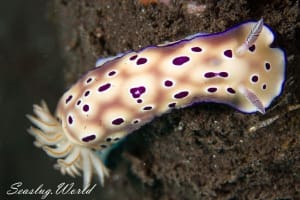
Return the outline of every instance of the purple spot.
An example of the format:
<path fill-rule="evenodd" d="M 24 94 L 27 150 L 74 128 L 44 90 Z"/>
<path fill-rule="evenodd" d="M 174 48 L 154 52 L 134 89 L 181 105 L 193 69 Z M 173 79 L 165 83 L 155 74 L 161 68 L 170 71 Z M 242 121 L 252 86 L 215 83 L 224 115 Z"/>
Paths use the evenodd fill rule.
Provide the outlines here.
<path fill-rule="evenodd" d="M 151 110 L 152 108 L 152 106 L 147 106 L 142 109 L 144 110 Z"/>
<path fill-rule="evenodd" d="M 84 96 L 88 96 L 90 93 L 90 91 L 86 91 L 84 95 Z"/>
<path fill-rule="evenodd" d="M 256 45 L 251 45 L 253 46 L 249 47 L 249 51 L 254 52 L 256 47 L 254 46 Z"/>
<path fill-rule="evenodd" d="M 213 87 L 209 88 L 206 90 L 211 93 L 213 93 L 217 91 L 217 88 Z"/>
<path fill-rule="evenodd" d="M 139 120 L 135 120 L 134 119 L 133 124 L 135 124 L 139 123 Z"/>
<path fill-rule="evenodd" d="M 173 82 L 169 80 L 166 80 L 164 83 L 165 86 L 167 87 L 171 87 L 173 84 Z"/>
<path fill-rule="evenodd" d="M 232 58 L 232 50 L 226 50 L 225 52 L 224 50 L 224 55 L 227 57 Z"/>
<path fill-rule="evenodd" d="M 263 84 L 262 88 L 264 91 L 267 87 L 267 85 L 265 84 Z"/>
<path fill-rule="evenodd" d="M 116 74 L 116 71 L 110 71 L 108 74 L 108 76 L 112 76 Z"/>
<path fill-rule="evenodd" d="M 108 82 L 107 84 L 105 84 L 99 87 L 98 90 L 100 92 L 102 92 L 110 88 L 111 86 L 110 82 L 109 84 Z"/>
<path fill-rule="evenodd" d="M 185 56 L 181 56 L 179 57 L 175 57 L 177 58 L 173 59 L 173 64 L 176 65 L 181 65 L 189 61 L 190 60 L 189 57 Z"/>
<path fill-rule="evenodd" d="M 129 58 L 131 60 L 135 60 L 137 57 L 137 55 L 134 55 Z"/>
<path fill-rule="evenodd" d="M 93 140 L 97 137 L 94 135 L 90 135 L 88 136 L 87 136 L 81 139 L 83 140 L 81 141 L 88 142 Z"/>
<path fill-rule="evenodd" d="M 83 106 L 83 110 L 84 112 L 88 112 L 89 110 L 89 105 L 86 104 Z"/>
<path fill-rule="evenodd" d="M 227 88 L 227 91 L 232 94 L 235 94 L 235 90 L 232 88 Z"/>
<path fill-rule="evenodd" d="M 258 80 L 258 76 L 257 75 L 253 75 L 251 79 L 253 83 L 254 82 L 257 82 Z"/>
<path fill-rule="evenodd" d="M 92 78 L 88 78 L 86 81 L 87 84 L 91 82 L 92 80 Z"/>
<path fill-rule="evenodd" d="M 78 100 L 77 103 L 78 107 L 81 103 L 81 100 Z"/>
<path fill-rule="evenodd" d="M 176 105 L 176 103 L 171 103 L 167 106 L 170 108 L 174 108 Z"/>
<path fill-rule="evenodd" d="M 68 116 L 68 123 L 71 125 L 73 122 L 73 118 L 70 116 Z"/>
<path fill-rule="evenodd" d="M 270 70 L 271 68 L 271 67 L 270 63 L 265 63 L 265 68 L 266 70 Z"/>
<path fill-rule="evenodd" d="M 74 96 L 71 95 L 67 97 L 69 98 L 66 99 L 66 104 L 69 103 L 69 102 L 72 98 Z"/>
<path fill-rule="evenodd" d="M 138 103 L 142 103 L 142 99 L 138 99 L 137 102 Z"/>
<path fill-rule="evenodd" d="M 145 94 L 146 88 L 143 86 L 139 86 L 141 87 L 131 88 L 130 91 L 131 95 L 132 93 L 133 98 L 139 98 L 144 92 Z"/>
<path fill-rule="evenodd" d="M 190 49 L 194 52 L 201 52 L 203 50 L 199 47 L 193 47 Z"/>
<path fill-rule="evenodd" d="M 112 123 L 114 125 L 119 125 L 123 123 L 124 121 L 125 120 L 121 118 L 117 118 L 113 120 Z"/>
<path fill-rule="evenodd" d="M 221 72 L 220 71 L 219 76 L 224 77 L 228 77 L 228 73 L 226 72 Z"/>
<path fill-rule="evenodd" d="M 189 93 L 188 91 L 182 91 L 174 95 L 174 98 L 178 99 L 186 97 Z"/>
<path fill-rule="evenodd" d="M 207 78 L 212 78 L 216 75 L 215 74 L 214 72 L 208 72 L 203 75 Z"/>
<path fill-rule="evenodd" d="M 147 61 L 147 59 L 145 58 L 139 58 L 136 63 L 137 65 L 141 65 L 146 63 Z"/>

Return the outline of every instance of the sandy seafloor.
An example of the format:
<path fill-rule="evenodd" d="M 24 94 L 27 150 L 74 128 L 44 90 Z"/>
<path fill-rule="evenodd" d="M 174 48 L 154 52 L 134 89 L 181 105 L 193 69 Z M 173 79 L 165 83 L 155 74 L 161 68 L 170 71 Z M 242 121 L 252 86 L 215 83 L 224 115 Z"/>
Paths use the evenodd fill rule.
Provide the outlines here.
<path fill-rule="evenodd" d="M 54 192 L 46 199 L 112 199 L 116 200 L 153 199 L 157 200 L 218 199 L 234 200 L 245 199 L 295 200 L 300 198 L 300 110 L 288 112 L 288 108 L 300 102 L 300 40 L 299 1 L 263 0 L 255 3 L 244 0 L 217 1 L 211 0 L 187 1 L 172 1 L 168 4 L 158 4 L 144 5 L 135 1 L 87 0 L 83 1 L 67 0 L 42 1 L 34 0 L 13 0 L 0 3 L 0 109 L 1 113 L 0 146 L 0 199 L 40 199 L 41 195 L 18 194 L 5 195 L 13 183 L 22 182 L 21 188 L 36 189 L 42 184 L 42 189 L 50 189 Z M 33 146 L 33 139 L 26 131 L 30 124 L 25 117 L 25 113 L 32 113 L 32 103 L 39 103 L 41 99 L 45 99 L 53 111 L 60 96 L 83 72 L 92 67 L 98 57 L 112 56 L 128 50 L 137 50 L 144 46 L 177 40 L 197 32 L 211 33 L 220 31 L 246 20 L 258 20 L 262 15 L 267 24 L 272 27 L 276 34 L 275 46 L 279 46 L 285 49 L 287 57 L 286 81 L 282 95 L 275 99 L 264 116 L 258 113 L 245 114 L 225 105 L 210 103 L 199 104 L 163 115 L 133 133 L 117 148 L 108 156 L 107 165 L 111 171 L 111 178 L 107 179 L 104 189 L 98 185 L 89 195 L 55 195 L 57 184 L 74 182 L 76 188 L 81 188 L 82 178 L 73 179 L 67 176 L 63 176 L 52 167 L 56 160 L 50 158 L 41 150 Z M 272 124 L 253 133 L 249 133 L 248 128 L 276 115 L 280 117 Z M 197 10 L 190 10 L 190 5 L 198 5 Z"/>

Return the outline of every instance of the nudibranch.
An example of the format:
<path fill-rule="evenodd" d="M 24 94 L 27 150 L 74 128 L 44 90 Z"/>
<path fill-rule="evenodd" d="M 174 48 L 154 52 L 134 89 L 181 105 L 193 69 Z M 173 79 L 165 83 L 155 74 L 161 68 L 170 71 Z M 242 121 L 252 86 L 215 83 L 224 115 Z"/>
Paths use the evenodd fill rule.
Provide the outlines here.
<path fill-rule="evenodd" d="M 58 159 L 54 167 L 63 173 L 75 176 L 83 174 L 84 187 L 90 184 L 93 174 L 97 174 L 102 185 L 109 172 L 95 152 L 103 150 L 140 127 L 154 118 L 175 108 L 182 108 L 197 102 L 209 101 L 227 104 L 243 112 L 249 113 L 258 111 L 263 114 L 274 98 L 280 94 L 283 85 L 285 72 L 285 53 L 279 48 L 270 48 L 275 36 L 268 26 L 264 25 L 262 18 L 257 22 L 245 22 L 224 32 L 213 34 L 196 34 L 175 42 L 156 46 L 150 46 L 137 51 L 132 51 L 109 58 L 99 60 L 96 67 L 87 72 L 60 98 L 54 118 L 44 101 L 39 105 L 34 105 L 34 116 L 26 115 L 35 126 L 29 128 L 28 132 L 36 138 L 35 145 L 41 148 L 50 156 Z"/>

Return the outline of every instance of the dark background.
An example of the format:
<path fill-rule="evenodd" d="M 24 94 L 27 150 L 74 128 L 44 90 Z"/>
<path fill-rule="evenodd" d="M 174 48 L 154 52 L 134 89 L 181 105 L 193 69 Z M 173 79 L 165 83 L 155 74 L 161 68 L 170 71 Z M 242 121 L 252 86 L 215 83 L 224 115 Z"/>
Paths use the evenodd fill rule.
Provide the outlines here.
<path fill-rule="evenodd" d="M 41 150 L 33 147 L 33 138 L 26 131 L 30 124 L 24 115 L 32 112 L 32 103 L 39 103 L 42 98 L 47 100 L 53 110 L 57 100 L 63 91 L 63 61 L 61 57 L 57 39 L 57 32 L 54 23 L 49 20 L 51 13 L 46 5 L 46 1 L 34 0 L 25 1 L 19 0 L 1 2 L 0 11 L 0 109 L 1 113 L 0 124 L 0 189 L 0 193 L 1 199 L 40 199 L 40 195 L 22 195 L 6 196 L 5 194 L 11 184 L 21 181 L 23 184 L 22 188 L 37 188 L 40 184 L 44 184 L 44 188 L 50 188 L 55 189 L 58 183 L 65 181 L 74 181 L 59 175 L 52 167 L 54 160 L 49 159 Z"/>

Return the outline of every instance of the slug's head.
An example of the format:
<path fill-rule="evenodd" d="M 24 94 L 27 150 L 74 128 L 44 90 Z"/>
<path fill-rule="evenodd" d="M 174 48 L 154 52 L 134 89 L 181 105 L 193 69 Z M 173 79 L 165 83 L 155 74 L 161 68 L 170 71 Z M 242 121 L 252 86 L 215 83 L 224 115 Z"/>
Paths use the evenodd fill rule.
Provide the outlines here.
<path fill-rule="evenodd" d="M 262 113 L 264 113 L 264 109 L 268 107 L 271 103 L 273 99 L 281 93 L 283 85 L 285 78 L 285 54 L 283 50 L 278 48 L 271 48 L 274 38 L 274 34 L 268 26 L 263 25 L 262 19 L 257 23 L 252 25 L 248 36 L 244 44 L 248 47 L 247 51 L 248 51 L 247 55 L 239 52 L 237 52 L 237 56 L 246 57 L 244 58 L 249 59 L 250 66 L 248 75 L 248 79 L 244 81 L 242 86 L 238 88 L 241 93 L 247 98 L 256 109 Z"/>
<path fill-rule="evenodd" d="M 234 63 L 225 67 L 231 68 L 231 76 L 235 80 L 239 79 L 236 86 L 235 84 L 234 90 L 228 91 L 236 96 L 236 102 L 232 103 L 234 107 L 244 112 L 253 112 L 258 111 L 265 114 L 265 109 L 270 105 L 273 99 L 281 93 L 285 77 L 285 56 L 284 51 L 278 48 L 272 48 L 271 45 L 274 39 L 274 34 L 269 27 L 263 24 L 263 20 L 262 19 L 255 23 L 250 21 L 224 33 L 230 38 L 231 46 L 235 46 L 230 53 L 229 57 Z"/>

